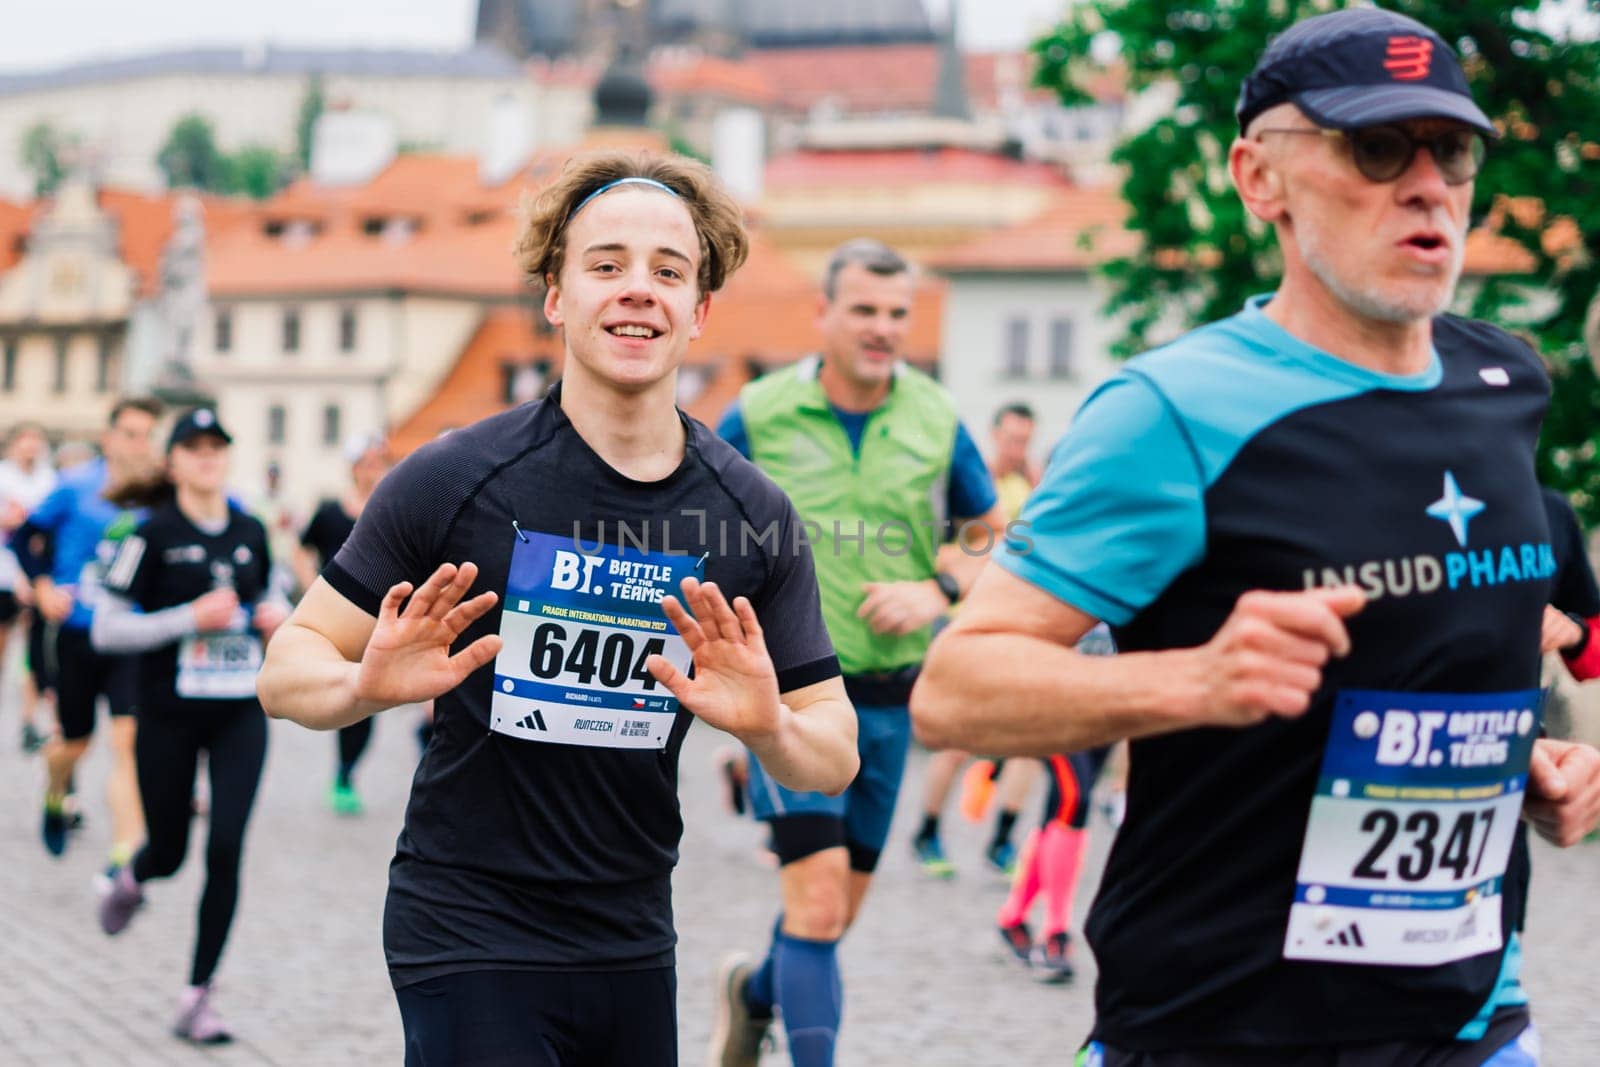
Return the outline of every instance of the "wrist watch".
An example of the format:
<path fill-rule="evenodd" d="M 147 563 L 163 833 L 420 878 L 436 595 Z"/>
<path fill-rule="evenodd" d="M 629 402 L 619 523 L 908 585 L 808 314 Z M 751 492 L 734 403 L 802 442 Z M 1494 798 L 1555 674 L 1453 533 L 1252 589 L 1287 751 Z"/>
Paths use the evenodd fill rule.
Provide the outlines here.
<path fill-rule="evenodd" d="M 956 579 L 948 573 L 940 571 L 933 574 L 933 579 L 939 589 L 952 604 L 961 598 L 960 586 Z"/>

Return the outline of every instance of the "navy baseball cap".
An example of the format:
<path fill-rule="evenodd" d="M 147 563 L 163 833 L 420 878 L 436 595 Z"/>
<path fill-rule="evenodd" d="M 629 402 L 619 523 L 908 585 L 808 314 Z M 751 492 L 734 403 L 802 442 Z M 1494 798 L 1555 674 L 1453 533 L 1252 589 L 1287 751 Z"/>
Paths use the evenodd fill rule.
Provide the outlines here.
<path fill-rule="evenodd" d="M 225 444 L 232 444 L 232 437 L 221 425 L 213 409 L 201 407 L 188 411 L 179 418 L 173 427 L 167 443 L 167 450 L 201 436 L 210 435 L 218 438 Z"/>
<path fill-rule="evenodd" d="M 1273 40 L 1242 85 L 1236 112 L 1241 132 L 1262 112 L 1281 103 L 1293 103 L 1318 127 L 1344 130 L 1420 118 L 1448 118 L 1468 124 L 1490 137 L 1498 136 L 1494 126 L 1474 102 L 1456 54 L 1437 33 L 1413 19 L 1391 11 L 1367 8 L 1343 10 L 1302 20 Z"/>

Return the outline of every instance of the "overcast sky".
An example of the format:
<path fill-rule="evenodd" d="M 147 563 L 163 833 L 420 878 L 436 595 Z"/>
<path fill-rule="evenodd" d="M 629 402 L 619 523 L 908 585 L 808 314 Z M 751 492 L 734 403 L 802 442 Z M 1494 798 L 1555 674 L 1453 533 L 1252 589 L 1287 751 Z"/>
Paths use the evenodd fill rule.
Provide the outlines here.
<path fill-rule="evenodd" d="M 247 3 L 240 0 L 57 0 L 30 4 L 9 0 L 0 39 L 0 71 L 10 73 L 55 66 L 95 57 L 118 56 L 197 45 L 241 45 L 255 43 L 368 47 L 460 48 L 470 43 L 477 0 L 271 0 Z M 969 48 L 1019 47 L 1061 8 L 1064 0 L 962 0 L 963 38 Z M 923 0 L 941 19 L 949 0 Z"/>

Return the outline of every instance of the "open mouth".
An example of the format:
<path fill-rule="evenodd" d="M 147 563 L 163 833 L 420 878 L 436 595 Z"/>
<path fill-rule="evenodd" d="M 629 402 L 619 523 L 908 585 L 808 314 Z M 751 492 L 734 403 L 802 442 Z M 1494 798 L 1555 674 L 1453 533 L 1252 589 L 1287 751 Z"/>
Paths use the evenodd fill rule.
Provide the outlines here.
<path fill-rule="evenodd" d="M 630 324 L 607 326 L 606 331 L 614 336 L 631 338 L 648 339 L 659 337 L 661 332 L 647 326 Z"/>
<path fill-rule="evenodd" d="M 1404 246 L 1428 252 L 1438 251 L 1446 247 L 1446 243 L 1441 236 L 1433 234 L 1417 234 L 1409 237 L 1402 242 Z"/>

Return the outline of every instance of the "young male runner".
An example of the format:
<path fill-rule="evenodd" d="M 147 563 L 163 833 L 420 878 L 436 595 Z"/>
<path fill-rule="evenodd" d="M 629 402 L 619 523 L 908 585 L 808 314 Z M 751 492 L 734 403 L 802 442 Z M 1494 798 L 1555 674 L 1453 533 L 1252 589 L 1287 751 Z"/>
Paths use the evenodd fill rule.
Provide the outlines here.
<path fill-rule="evenodd" d="M 1555 567 L 1532 454 L 1549 387 L 1533 352 L 1500 329 L 1444 314 L 1459 275 L 1475 176 L 1493 126 L 1474 103 L 1450 46 L 1422 24 L 1385 10 L 1353 9 L 1308 19 L 1275 39 L 1243 86 L 1229 170 L 1247 209 L 1276 230 L 1285 268 L 1277 292 L 1130 364 L 1086 402 L 1026 511 L 1028 540 L 999 555 L 930 659 L 912 704 L 919 730 L 934 744 L 1042 754 L 1133 738 L 1127 812 L 1086 929 L 1100 970 L 1089 1062 L 1112 1065 L 1531 1064 L 1538 1046 L 1517 972 L 1528 862 L 1519 816 L 1559 845 L 1577 842 L 1600 816 L 1600 753 L 1585 745 L 1538 739 L 1539 628 Z M 1069 647 L 1098 620 L 1111 622 L 1122 655 L 1094 660 Z"/>
<path fill-rule="evenodd" d="M 820 613 L 813 568 L 791 504 L 766 477 L 675 406 L 676 371 L 724 279 L 744 261 L 747 245 L 738 207 L 703 166 L 679 158 L 610 154 L 577 159 L 537 200 L 518 249 L 529 279 L 548 286 L 544 313 L 565 335 L 564 378 L 545 399 L 481 421 L 423 447 L 382 480 L 347 540 L 270 647 L 259 687 L 267 711 L 322 730 L 350 724 L 387 707 L 438 697 L 434 736 L 418 770 L 390 878 L 383 939 L 406 1031 L 407 1064 L 675 1064 L 677 1049 L 670 877 L 682 828 L 675 790 L 678 749 L 695 716 L 746 742 L 787 787 L 840 792 L 856 774 L 854 719 Z"/>

